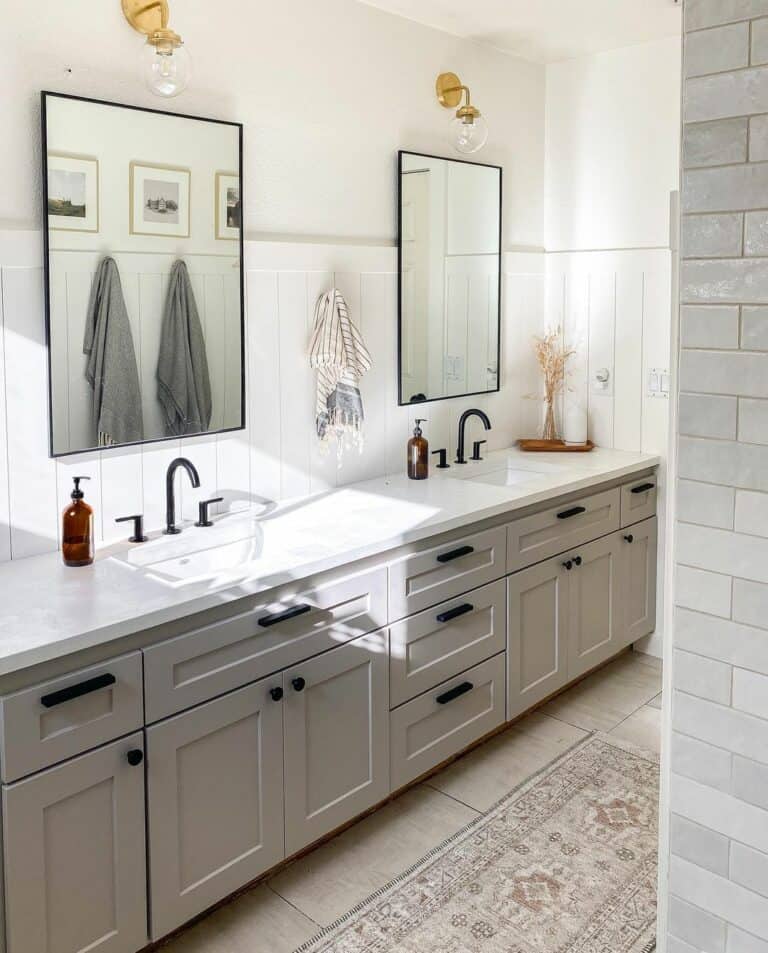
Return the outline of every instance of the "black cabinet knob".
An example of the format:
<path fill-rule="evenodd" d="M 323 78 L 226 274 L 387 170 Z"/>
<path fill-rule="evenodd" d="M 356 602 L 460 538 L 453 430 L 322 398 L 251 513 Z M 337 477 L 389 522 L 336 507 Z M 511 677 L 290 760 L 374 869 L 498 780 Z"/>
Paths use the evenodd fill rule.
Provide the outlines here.
<path fill-rule="evenodd" d="M 270 688 L 270 695 L 273 701 L 280 701 L 283 697 L 284 693 L 282 687 L 278 687 Z"/>
<path fill-rule="evenodd" d="M 574 563 L 577 567 L 582 565 L 583 560 L 581 556 L 576 556 L 572 559 Z"/>
<path fill-rule="evenodd" d="M 142 763 L 144 755 L 142 750 L 138 749 L 133 749 L 128 751 L 126 756 L 128 763 L 132 766 L 137 766 Z"/>
<path fill-rule="evenodd" d="M 624 536 L 624 540 L 630 544 L 634 542 L 634 536 L 631 534 L 629 534 Z"/>
<path fill-rule="evenodd" d="M 296 678 L 292 679 L 292 685 L 295 691 L 300 692 L 304 690 L 306 684 L 305 679 L 301 677 Z"/>
<path fill-rule="evenodd" d="M 568 571 L 571 571 L 573 567 L 573 562 L 569 559 L 562 563 L 563 567 Z"/>

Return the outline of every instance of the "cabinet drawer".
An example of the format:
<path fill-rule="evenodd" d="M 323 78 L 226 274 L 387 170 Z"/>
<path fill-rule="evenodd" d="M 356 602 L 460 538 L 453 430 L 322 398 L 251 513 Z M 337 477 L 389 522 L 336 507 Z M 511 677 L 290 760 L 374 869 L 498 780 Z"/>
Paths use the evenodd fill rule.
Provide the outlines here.
<path fill-rule="evenodd" d="M 298 585 L 281 589 L 270 599 L 250 603 L 247 611 L 145 649 L 146 716 L 149 723 L 193 706 L 380 627 L 386 624 L 386 569 L 382 567 L 303 591 Z"/>
<path fill-rule="evenodd" d="M 395 707 L 505 649 L 506 628 L 505 583 L 502 579 L 392 625 L 390 631 L 390 703 Z"/>
<path fill-rule="evenodd" d="M 390 620 L 394 621 L 499 578 L 505 574 L 506 532 L 504 526 L 460 537 L 436 547 L 404 557 L 390 565 Z"/>
<path fill-rule="evenodd" d="M 143 724 L 143 707 L 140 651 L 126 655 L 55 679 L 4 697 L 0 701 L 2 781 L 12 781 L 141 728 Z"/>
<path fill-rule="evenodd" d="M 657 487 L 657 479 L 655 474 L 648 477 L 641 478 L 621 487 L 621 526 L 624 527 L 652 517 L 656 514 Z"/>
<path fill-rule="evenodd" d="M 515 521 L 508 526 L 507 553 L 507 570 L 513 572 L 618 529 L 620 521 L 620 489 L 616 488 L 558 505 Z"/>
<path fill-rule="evenodd" d="M 505 719 L 505 653 L 500 653 L 390 713 L 391 773 L 392 790 L 396 790 L 434 767 L 502 724 Z"/>

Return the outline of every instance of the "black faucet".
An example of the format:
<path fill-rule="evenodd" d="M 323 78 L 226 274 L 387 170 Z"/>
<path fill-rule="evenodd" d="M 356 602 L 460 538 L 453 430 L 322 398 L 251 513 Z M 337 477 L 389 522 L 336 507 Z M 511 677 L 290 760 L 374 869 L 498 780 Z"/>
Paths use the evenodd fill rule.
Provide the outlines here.
<path fill-rule="evenodd" d="M 192 463 L 187 458 L 179 457 L 170 462 L 166 476 L 166 514 L 167 526 L 163 532 L 168 535 L 176 535 L 182 531 L 175 524 L 175 501 L 174 480 L 177 469 L 182 466 L 189 475 L 191 485 L 195 488 L 200 487 L 200 480 L 198 472 Z"/>
<path fill-rule="evenodd" d="M 486 431 L 491 430 L 491 424 L 489 418 L 482 410 L 476 409 L 469 409 L 462 414 L 459 420 L 458 435 L 458 442 L 456 464 L 464 464 L 467 462 L 465 458 L 465 429 L 467 420 L 473 416 L 477 416 L 482 422 Z"/>

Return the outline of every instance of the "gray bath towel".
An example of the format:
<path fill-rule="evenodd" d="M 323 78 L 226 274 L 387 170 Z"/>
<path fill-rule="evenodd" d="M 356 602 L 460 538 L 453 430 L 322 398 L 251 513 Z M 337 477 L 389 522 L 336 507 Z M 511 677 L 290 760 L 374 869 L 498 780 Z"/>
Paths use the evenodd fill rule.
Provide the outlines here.
<path fill-rule="evenodd" d="M 93 390 L 93 411 L 99 447 L 141 441 L 144 437 L 140 385 L 133 339 L 116 262 L 108 256 L 101 261 L 92 286 L 86 319 L 83 352 L 87 355 L 86 378 Z"/>
<path fill-rule="evenodd" d="M 201 324 L 187 268 L 184 262 L 180 260 L 173 264 L 163 318 L 157 373 L 158 385 L 158 397 L 164 413 L 167 435 L 181 435 L 205 432 L 210 426 L 212 407 L 211 389 L 205 343 Z"/>

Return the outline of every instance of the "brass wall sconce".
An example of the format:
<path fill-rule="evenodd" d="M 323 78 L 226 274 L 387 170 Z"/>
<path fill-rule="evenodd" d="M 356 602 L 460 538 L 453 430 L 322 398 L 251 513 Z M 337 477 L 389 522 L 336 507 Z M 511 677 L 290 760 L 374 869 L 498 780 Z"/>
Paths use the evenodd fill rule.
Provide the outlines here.
<path fill-rule="evenodd" d="M 168 28 L 169 10 L 167 0 L 121 0 L 123 13 L 131 26 L 147 38 L 142 54 L 142 70 L 147 87 L 158 96 L 175 97 L 187 87 L 191 74 L 191 60 L 180 36 Z"/>
<path fill-rule="evenodd" d="M 439 75 L 436 81 L 436 92 L 438 100 L 443 107 L 456 110 L 455 118 L 451 121 L 451 138 L 454 146 L 460 153 L 471 154 L 481 150 L 488 138 L 488 125 L 481 113 L 471 102 L 470 88 L 462 84 L 458 76 L 450 71 Z M 463 106 L 461 100 L 466 97 Z"/>

